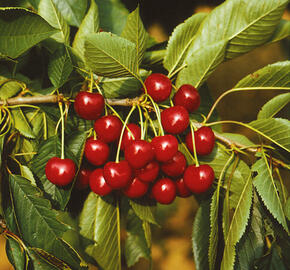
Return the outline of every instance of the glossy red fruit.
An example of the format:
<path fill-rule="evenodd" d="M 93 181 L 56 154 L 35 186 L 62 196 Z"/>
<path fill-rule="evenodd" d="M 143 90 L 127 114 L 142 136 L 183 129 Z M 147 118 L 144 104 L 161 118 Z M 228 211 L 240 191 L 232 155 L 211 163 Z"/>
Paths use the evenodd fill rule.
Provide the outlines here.
<path fill-rule="evenodd" d="M 98 138 L 99 139 L 107 143 L 109 143 L 119 139 L 121 133 L 122 127 L 122 123 L 119 118 L 113 115 L 107 115 L 97 119 L 94 125 L 94 128 L 97 134 Z"/>
<path fill-rule="evenodd" d="M 127 127 L 124 132 L 122 139 L 121 146 L 121 150 L 124 150 L 132 141 L 136 140 L 140 140 L 141 138 L 141 129 L 138 125 L 131 123 L 127 125 Z"/>
<path fill-rule="evenodd" d="M 213 132 L 211 128 L 209 127 L 204 127 L 206 126 L 199 128 L 198 130 L 194 132 L 194 136 L 196 148 L 196 151 L 198 155 L 207 155 L 211 153 L 214 147 L 215 141 L 215 137 Z M 188 148 L 192 153 L 193 151 L 192 136 L 191 132 L 187 134 L 185 141 Z"/>
<path fill-rule="evenodd" d="M 128 162 L 124 160 L 123 160 L 119 162 L 109 162 L 105 164 L 104 169 L 104 177 L 108 185 L 113 189 L 120 189 L 125 187 L 129 184 L 132 179 L 132 170 Z"/>
<path fill-rule="evenodd" d="M 189 84 L 185 84 L 181 86 L 175 94 L 173 98 L 174 105 L 179 105 L 184 107 L 188 112 L 192 112 L 198 109 L 200 105 L 200 96 L 196 88 L 193 86 Z"/>
<path fill-rule="evenodd" d="M 170 79 L 166 76 L 164 74 L 158 73 L 153 73 L 147 77 L 144 83 L 146 87 L 147 91 L 147 92 L 152 98 L 155 102 L 161 102 L 166 100 L 170 95 L 172 89 L 172 85 Z"/>
<path fill-rule="evenodd" d="M 142 181 L 136 177 L 135 177 L 129 185 L 123 189 L 123 192 L 127 197 L 132 198 L 139 198 L 143 196 L 147 193 L 149 185 L 148 183 Z"/>
<path fill-rule="evenodd" d="M 182 176 L 181 178 L 180 178 L 175 182 L 177 191 L 177 196 L 184 198 L 188 197 L 192 195 L 191 191 L 188 189 L 184 182 L 184 180 Z"/>
<path fill-rule="evenodd" d="M 161 167 L 162 171 L 167 175 L 171 177 L 176 177 L 180 176 L 183 173 L 185 169 L 187 164 L 185 156 L 179 151 L 173 156 L 173 158 L 172 159 L 162 164 Z"/>
<path fill-rule="evenodd" d="M 105 180 L 104 176 L 103 169 L 99 168 L 97 169 L 95 169 L 91 174 L 89 180 L 89 184 L 92 191 L 97 194 L 101 196 L 104 196 L 109 194 L 112 192 L 112 188 L 109 186 Z"/>
<path fill-rule="evenodd" d="M 204 164 L 197 167 L 195 165 L 191 165 L 186 168 L 183 178 L 184 178 L 184 182 L 188 189 L 193 192 L 198 194 L 207 191 L 211 186 L 215 178 L 213 169 L 207 164 Z"/>
<path fill-rule="evenodd" d="M 176 196 L 176 186 L 174 182 L 171 179 L 167 178 L 163 178 L 154 183 L 154 184 L 152 188 L 151 193 L 156 201 L 162 204 L 169 204 L 173 202 Z"/>
<path fill-rule="evenodd" d="M 158 136 L 153 138 L 151 142 L 152 145 L 154 150 L 156 160 L 160 161 L 161 162 L 165 162 L 173 158 L 173 156 L 177 153 L 178 149 L 178 142 L 176 138 L 172 135 L 168 134 L 169 135 Z"/>
<path fill-rule="evenodd" d="M 142 168 L 135 170 L 135 176 L 139 178 L 141 181 L 148 182 L 153 182 L 157 177 L 158 176 L 160 167 L 158 162 L 156 161 L 152 161 L 150 162 Z"/>
<path fill-rule="evenodd" d="M 132 168 L 137 169 L 144 167 L 146 164 L 153 160 L 154 156 L 154 152 L 151 144 L 148 142 L 144 140 L 135 140 L 127 147 L 126 147 L 124 152 L 125 158 L 129 163 Z"/>
<path fill-rule="evenodd" d="M 75 99 L 74 106 L 74 108 L 76 112 L 80 117 L 85 119 L 88 120 L 95 120 L 99 118 L 103 112 L 104 108 L 104 99 L 102 95 L 98 93 L 92 93 L 84 91 L 80 91 L 77 95 Z"/>
<path fill-rule="evenodd" d="M 57 157 L 53 157 L 48 160 L 48 161 L 45 167 L 45 173 L 48 180 L 52 183 L 58 186 L 65 186 L 71 183 L 75 177 L 76 169 L 75 163 L 70 159 L 69 158 L 63 159 Z"/>
<path fill-rule="evenodd" d="M 87 168 L 81 168 L 79 171 L 75 184 L 75 186 L 78 190 L 82 190 L 87 188 L 89 184 L 89 179 L 90 175 L 92 172 L 92 170 Z"/>
<path fill-rule="evenodd" d="M 92 164 L 96 166 L 99 166 L 105 164 L 105 163 L 108 159 L 110 152 L 109 146 L 104 142 L 98 139 L 95 140 L 93 137 L 90 137 L 86 142 L 84 152 L 84 154 L 87 160 Z"/>
<path fill-rule="evenodd" d="M 167 108 L 161 112 L 161 121 L 163 128 L 167 133 L 176 134 L 182 133 L 188 127 L 189 123 L 189 115 L 187 110 L 183 107 L 178 105 L 179 106 L 175 106 L 168 108 Z"/>

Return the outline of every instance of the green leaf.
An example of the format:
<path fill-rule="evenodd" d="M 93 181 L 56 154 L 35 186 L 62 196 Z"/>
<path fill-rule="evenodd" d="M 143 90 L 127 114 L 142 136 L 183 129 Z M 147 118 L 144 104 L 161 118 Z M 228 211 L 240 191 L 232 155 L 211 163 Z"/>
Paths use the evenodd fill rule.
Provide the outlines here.
<path fill-rule="evenodd" d="M 9 98 L 15 95 L 19 92 L 20 92 L 22 88 L 20 83 L 12 80 L 5 77 L 0 76 L 0 99 L 2 99 L 4 100 Z M 1 44 L 1 40 L 0 42 Z"/>
<path fill-rule="evenodd" d="M 290 152 L 290 124 L 289 120 L 277 118 L 273 118 L 269 119 L 260 119 L 250 122 L 248 125 L 251 129 L 263 136 L 284 149 L 289 152 Z"/>
<path fill-rule="evenodd" d="M 81 58 L 84 58 L 84 44 L 86 35 L 93 33 L 95 33 L 99 31 L 99 17 L 98 8 L 94 0 L 91 0 L 91 4 L 89 9 L 80 26 L 75 36 L 72 46 Z"/>
<path fill-rule="evenodd" d="M 81 23 L 82 20 L 85 15 L 87 8 L 88 1 L 86 0 L 78 1 L 80 0 L 53 0 L 53 1 L 57 8 L 59 10 L 63 17 L 70 25 L 78 27 Z"/>
<path fill-rule="evenodd" d="M 0 56 L 7 56 L 12 58 L 16 58 L 35 45 L 41 41 L 45 39 L 58 32 L 57 30 L 52 27 L 44 20 L 38 15 L 28 10 L 19 8 L 0 8 Z"/>
<path fill-rule="evenodd" d="M 65 263 L 65 266 L 63 262 L 57 266 L 49 262 L 45 259 L 36 251 L 38 249 L 31 249 L 30 247 L 29 252 L 29 258 L 30 256 L 31 263 L 33 266 L 33 270 L 51 270 L 68 269 L 68 270 L 72 268 L 58 268 L 61 267 L 68 267 Z M 59 262 L 59 260 L 55 260 L 55 262 Z M 55 259 L 55 257 L 52 258 Z M 52 256 L 51 254 L 50 256 Z"/>
<path fill-rule="evenodd" d="M 137 263 L 140 258 L 145 258 L 149 260 L 150 260 L 150 250 L 148 247 L 142 226 L 142 222 L 132 211 L 128 213 L 127 220 L 127 224 L 126 228 L 127 232 L 127 236 L 125 244 L 125 255 L 128 268 L 129 267 L 133 266 L 136 262 Z"/>
<path fill-rule="evenodd" d="M 101 32 L 102 33 L 92 34 L 88 35 L 85 42 L 85 50 L 84 54 L 86 63 L 91 70 L 98 75 L 103 76 L 109 77 L 113 77 L 132 76 L 137 77 L 138 60 L 136 54 L 136 48 L 135 44 L 125 39 L 109 33 Z"/>
<path fill-rule="evenodd" d="M 27 245 L 45 250 L 73 267 L 81 270 L 79 256 L 68 249 L 68 247 L 60 240 L 63 234 L 68 228 L 56 219 L 56 213 L 52 210 L 50 202 L 42 197 L 42 195 L 39 189 L 31 185 L 31 183 L 23 177 L 15 175 L 10 175 L 9 180 L 15 214 L 21 235 L 21 237 Z"/>
<path fill-rule="evenodd" d="M 134 200 L 130 200 L 130 204 L 135 213 L 141 220 L 149 222 L 153 224 L 158 225 L 158 224 L 155 217 L 156 205 L 147 199 L 138 199 Z"/>
<path fill-rule="evenodd" d="M 86 252 L 95 259 L 100 266 L 104 269 L 109 270 L 121 270 L 121 263 L 120 236 L 120 224 L 119 209 L 118 202 L 112 197 L 105 197 L 107 198 L 98 197 L 95 217 L 94 230 L 94 238 L 95 244 L 91 245 L 86 248 Z"/>
<path fill-rule="evenodd" d="M 197 270 L 204 270 L 209 269 L 208 258 L 209 239 L 210 231 L 210 200 L 202 202 L 197 212 L 194 220 L 192 238 L 192 243 L 193 251 L 195 266 Z"/>
<path fill-rule="evenodd" d="M 270 168 L 266 156 L 262 151 L 262 158 L 257 161 L 252 167 L 252 172 L 257 172 L 257 176 L 255 177 L 253 182 L 255 187 L 263 202 L 267 208 L 276 220 L 282 225 L 286 232 L 288 232 L 288 228 L 284 212 L 282 203 L 276 186 L 274 181 L 272 172 Z"/>
<path fill-rule="evenodd" d="M 19 242 L 18 242 L 14 239 L 10 237 L 7 238 L 6 247 L 6 253 L 8 258 L 10 262 L 14 267 L 15 270 L 21 270 L 26 269 L 28 263 L 27 261 L 27 257 L 26 253 L 23 248 L 24 247 L 21 247 Z"/>
<path fill-rule="evenodd" d="M 164 49 L 159 49 L 161 50 L 157 50 L 147 51 L 145 52 L 143 62 L 142 60 L 141 67 L 142 67 L 146 69 L 152 69 L 157 66 L 162 67 L 163 65 L 163 61 L 166 50 Z"/>
<path fill-rule="evenodd" d="M 285 205 L 285 214 L 288 220 L 290 221 L 290 198 L 289 196 Z"/>
<path fill-rule="evenodd" d="M 290 21 L 288 20 L 281 20 L 276 29 L 270 40 L 270 42 L 276 42 L 285 38 L 289 37 L 290 35 Z"/>
<path fill-rule="evenodd" d="M 39 13 L 50 25 L 59 30 L 59 33 L 56 34 L 51 37 L 57 41 L 57 42 L 62 43 L 69 44 L 70 29 L 53 1 L 54 0 L 41 0 L 39 4 L 38 11 Z"/>
<path fill-rule="evenodd" d="M 205 81 L 218 65 L 224 61 L 241 55 L 248 52 L 253 49 L 268 42 L 275 31 L 287 4 L 289 0 L 275 0 L 271 1 L 263 0 L 259 1 L 243 0 L 235 0 L 233 1 L 227 1 L 215 8 L 205 19 L 200 27 L 184 61 L 188 68 L 181 70 L 178 76 L 178 86 L 182 81 L 181 77 L 187 79 L 185 83 L 190 83 L 198 87 Z M 193 71 L 199 71 L 196 73 Z"/>
<path fill-rule="evenodd" d="M 22 165 L 20 166 L 21 176 L 23 177 L 30 181 L 32 185 L 37 186 L 36 181 L 34 177 L 32 172 L 29 167 Z"/>
<path fill-rule="evenodd" d="M 229 139 L 239 143 L 247 147 L 250 147 L 255 145 L 255 143 L 248 139 L 245 135 L 234 133 L 221 133 L 222 136 Z"/>
<path fill-rule="evenodd" d="M 105 31 L 111 32 L 120 35 L 126 23 L 127 17 L 129 13 L 122 2 L 119 0 L 95 0 L 96 4 L 98 5 L 100 17 L 100 27 Z M 118 18 L 117 20 L 115 19 Z"/>
<path fill-rule="evenodd" d="M 265 104 L 259 112 L 258 115 L 257 119 L 264 119 L 271 118 L 286 106 L 290 101 L 290 93 L 284 93 L 286 94 L 281 94 L 273 98 Z"/>
<path fill-rule="evenodd" d="M 180 67 L 183 61 L 189 47 L 192 43 L 194 39 L 196 33 L 202 22 L 208 14 L 204 13 L 197 13 L 192 16 L 176 27 L 172 33 L 169 39 L 164 60 L 164 67 L 169 71 L 169 77 Z"/>
<path fill-rule="evenodd" d="M 51 56 L 48 65 L 48 74 L 49 78 L 53 85 L 57 88 L 61 87 L 67 80 L 69 76 L 73 70 L 72 61 L 68 52 L 65 46 L 60 46 Z"/>
<path fill-rule="evenodd" d="M 28 138 L 35 138 L 35 134 L 34 134 L 32 129 L 25 116 L 20 108 L 19 107 L 11 110 L 11 112 L 13 119 L 15 129 L 17 129 L 20 133 L 22 135 Z"/>
<path fill-rule="evenodd" d="M 221 264 L 221 270 L 229 269 L 233 269 L 236 255 L 235 247 L 238 242 L 241 238 L 245 231 L 248 221 L 250 214 L 250 210 L 252 203 L 252 178 L 250 173 L 244 186 L 237 205 L 232 218 L 225 242 L 225 245 L 223 257 Z"/>
<path fill-rule="evenodd" d="M 148 34 L 145 29 L 139 14 L 139 5 L 133 12 L 128 15 L 125 27 L 122 33 L 122 37 L 126 38 L 127 39 L 136 45 L 136 52 L 135 52 L 137 59 L 139 65 L 140 65 L 143 59 L 146 48 L 146 46 L 148 38 Z"/>

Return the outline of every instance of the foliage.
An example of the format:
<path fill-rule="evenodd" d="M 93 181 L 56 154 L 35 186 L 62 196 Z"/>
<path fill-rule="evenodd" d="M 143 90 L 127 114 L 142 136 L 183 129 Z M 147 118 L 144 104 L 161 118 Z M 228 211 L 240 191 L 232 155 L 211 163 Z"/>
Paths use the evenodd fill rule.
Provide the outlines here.
<path fill-rule="evenodd" d="M 210 164 L 215 172 L 216 180 L 211 191 L 205 196 L 197 196 L 200 206 L 195 218 L 192 237 L 193 255 L 197 269 L 286 269 L 285 254 L 289 253 L 289 225 L 290 199 L 282 177 L 287 172 L 289 179 L 290 125 L 289 119 L 280 118 L 279 113 L 290 102 L 290 60 L 271 64 L 245 77 L 213 103 L 206 82 L 214 70 L 223 62 L 237 57 L 265 44 L 278 41 L 290 36 L 289 21 L 280 19 L 289 0 L 227 0 L 208 14 L 195 14 L 176 27 L 169 39 L 166 47 L 159 48 L 157 43 L 151 39 L 145 29 L 139 14 L 139 6 L 131 14 L 119 0 L 64 1 L 52 0 L 18 1 L 24 6 L 0 8 L 0 172 L 1 194 L 0 216 L 8 228 L 2 228 L 8 239 L 6 248 L 8 257 L 15 269 L 87 269 L 89 264 L 93 264 L 105 270 L 121 269 L 123 255 L 129 268 L 141 258 L 146 258 L 151 266 L 151 226 L 159 226 L 157 215 L 158 205 L 147 197 L 140 200 L 132 200 L 113 195 L 102 197 L 87 191 L 80 191 L 81 196 L 75 196 L 75 181 L 65 188 L 56 186 L 47 180 L 44 171 L 46 162 L 53 156 L 60 156 L 62 147 L 65 147 L 65 156 L 71 158 L 79 170 L 82 164 L 85 141 L 92 131 L 93 122 L 80 119 L 73 110 L 73 100 L 80 89 L 89 89 L 101 92 L 107 100 L 137 97 L 142 93 L 143 81 L 156 66 L 162 65 L 176 87 L 188 82 L 198 88 L 203 99 L 200 109 L 189 116 L 194 125 L 205 125 L 213 127 L 218 141 L 211 155 L 199 158 L 200 163 Z M 225 95 L 242 91 L 277 91 L 277 95 L 261 108 L 255 121 L 248 123 L 226 120 L 219 120 L 214 108 Z M 236 124 L 252 130 L 257 136 L 255 143 L 242 135 L 221 132 L 220 125 L 228 123 Z M 10 98 L 53 96 L 57 94 L 59 98 L 51 104 L 9 103 Z M 65 126 L 63 133 L 64 146 L 60 134 L 61 113 L 57 106 L 58 102 L 64 106 Z M 185 155 L 189 164 L 194 163 L 194 159 L 184 146 L 182 133 L 179 143 L 180 149 Z M 155 115 L 146 111 L 144 116 L 151 120 L 156 130 L 160 132 Z M 128 110 L 124 107 L 114 107 L 125 121 Z M 148 123 L 147 137 L 150 141 L 153 130 Z M 121 229 L 126 231 L 125 243 L 121 242 Z M 138 113 L 131 116 L 138 123 Z M 195 121 L 202 119 L 207 119 L 201 123 Z M 151 106 L 148 100 L 145 109 Z M 105 108 L 111 112 L 111 105 Z"/>

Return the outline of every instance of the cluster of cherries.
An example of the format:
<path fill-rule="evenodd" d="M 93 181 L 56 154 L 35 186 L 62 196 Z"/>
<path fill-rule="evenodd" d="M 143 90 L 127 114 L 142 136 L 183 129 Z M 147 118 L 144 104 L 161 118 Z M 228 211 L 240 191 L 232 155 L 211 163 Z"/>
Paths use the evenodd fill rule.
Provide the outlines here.
<path fill-rule="evenodd" d="M 102 115 L 105 104 L 103 96 L 98 93 L 92 93 L 84 91 L 79 92 L 75 100 L 74 107 L 77 114 L 81 117 L 88 120 L 95 120 L 94 126 L 95 136 L 87 139 L 84 150 L 84 155 L 87 161 L 97 168 L 93 169 L 81 168 L 75 185 L 79 188 L 83 188 L 89 185 L 92 191 L 101 196 L 105 196 L 117 189 L 130 198 L 140 198 L 146 194 L 160 203 L 165 204 L 171 203 L 177 195 L 181 197 L 187 197 L 194 193 L 201 193 L 207 191 L 214 181 L 214 171 L 208 164 L 187 166 L 185 155 L 178 150 L 178 139 L 174 136 L 185 132 L 190 123 L 189 113 L 195 111 L 200 106 L 200 97 L 198 91 L 192 86 L 184 83 L 173 96 L 173 106 L 165 109 L 160 114 L 161 124 L 166 135 L 156 136 L 149 142 L 141 138 L 141 128 L 133 123 L 127 124 L 122 137 L 120 147 L 124 154 L 124 159 L 120 161 L 109 161 L 110 151 L 110 144 L 118 142 L 121 136 L 123 125 L 119 118 L 113 115 Z M 47 179 L 56 185 L 63 186 L 69 184 L 75 176 L 75 165 L 72 160 L 54 157 L 48 161 L 45 170 Z M 185 140 L 187 147 L 192 153 L 196 152 L 197 155 L 207 155 L 211 153 L 214 147 L 215 137 L 210 127 L 204 126 L 194 131 L 194 139 L 190 131 L 186 136 Z M 171 95 L 172 85 L 170 79 L 161 73 L 152 73 L 144 82 L 148 95 L 157 103 L 165 101 Z"/>

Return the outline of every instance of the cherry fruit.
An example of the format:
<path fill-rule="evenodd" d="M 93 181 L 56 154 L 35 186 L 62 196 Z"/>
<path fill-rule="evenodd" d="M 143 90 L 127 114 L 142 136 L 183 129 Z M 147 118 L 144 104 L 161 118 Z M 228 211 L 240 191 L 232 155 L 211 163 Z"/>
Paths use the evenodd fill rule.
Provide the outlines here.
<path fill-rule="evenodd" d="M 88 120 L 95 120 L 99 118 L 103 112 L 104 106 L 104 99 L 102 95 L 98 93 L 92 93 L 84 91 L 80 91 L 77 95 L 75 99 L 74 106 L 74 108 L 77 114 L 82 118 Z"/>
<path fill-rule="evenodd" d="M 104 176 L 103 169 L 99 168 L 97 169 L 95 169 L 91 174 L 89 178 L 89 184 L 92 191 L 97 194 L 101 196 L 103 196 L 107 195 L 112 192 L 112 188 L 109 186 L 105 180 Z"/>
<path fill-rule="evenodd" d="M 97 119 L 94 125 L 94 128 L 97 134 L 98 138 L 99 139 L 107 143 L 113 142 L 113 141 L 117 140 L 120 136 L 122 128 L 122 123 L 119 118 L 113 115 L 107 115 Z"/>
<path fill-rule="evenodd" d="M 158 73 L 152 73 L 152 74 L 148 76 L 144 82 L 147 92 L 152 98 L 155 102 L 161 102 L 166 100 L 170 95 L 172 89 L 172 85 L 170 79 L 166 76 L 164 74 Z"/>
<path fill-rule="evenodd" d="M 162 111 L 161 116 L 161 122 L 163 127 L 166 132 L 173 134 L 178 134 L 183 132 L 188 127 L 189 123 L 189 115 L 187 110 L 182 106 L 177 105 L 166 109 Z"/>
<path fill-rule="evenodd" d="M 84 152 L 84 154 L 87 160 L 92 164 L 96 166 L 99 166 L 104 164 L 108 159 L 110 152 L 109 146 L 104 142 L 98 139 L 95 140 L 93 137 L 90 137 L 86 142 Z"/>
<path fill-rule="evenodd" d="M 75 177 L 76 169 L 75 163 L 70 159 L 69 158 L 63 159 L 62 159 L 58 157 L 53 157 L 48 160 L 48 161 L 45 167 L 45 173 L 48 180 L 52 183 L 58 186 L 65 186 L 71 183 Z"/>
<path fill-rule="evenodd" d="M 194 137 L 195 141 L 196 151 L 198 155 L 207 155 L 211 153 L 214 147 L 215 141 L 215 136 L 211 128 L 209 127 L 204 126 L 195 131 L 194 133 Z M 192 153 L 193 151 L 192 135 L 191 132 L 187 134 L 185 141 L 188 148 Z"/>
<path fill-rule="evenodd" d="M 207 191 L 211 186 L 213 182 L 215 177 L 213 169 L 207 164 L 204 164 L 197 167 L 195 165 L 191 165 L 186 168 L 183 178 L 184 178 L 184 182 L 187 188 L 191 191 L 198 194 Z"/>
<path fill-rule="evenodd" d="M 120 189 L 126 187 L 130 182 L 132 178 L 132 170 L 127 161 L 123 160 L 119 162 L 109 162 L 105 164 L 104 169 L 104 177 L 108 185 L 113 189 Z"/>
<path fill-rule="evenodd" d="M 124 150 L 132 141 L 141 139 L 141 130 L 139 126 L 135 124 L 131 123 L 127 125 L 127 127 L 124 132 L 122 139 L 121 146 L 121 150 Z"/>
<path fill-rule="evenodd" d="M 172 159 L 162 164 L 161 167 L 162 171 L 167 175 L 171 177 L 177 177 L 181 175 L 184 171 L 186 167 L 187 164 L 185 156 L 179 151 L 177 151 L 177 152 L 173 157 Z"/>
<path fill-rule="evenodd" d="M 145 182 L 141 181 L 137 178 L 139 177 L 135 177 L 129 185 L 123 189 L 123 192 L 127 197 L 132 198 L 139 198 L 143 196 L 147 193 L 149 184 Z"/>
<path fill-rule="evenodd" d="M 174 182 L 171 179 L 167 178 L 163 178 L 154 183 L 154 184 L 151 191 L 153 198 L 158 202 L 162 204 L 169 204 L 173 202 L 176 196 L 176 186 Z"/>
<path fill-rule="evenodd" d="M 191 196 L 192 193 L 191 192 L 187 187 L 184 182 L 184 177 L 183 179 L 182 177 L 178 179 L 175 183 L 176 183 L 177 195 L 178 196 L 184 198 Z"/>
<path fill-rule="evenodd" d="M 135 140 L 127 147 L 125 149 L 124 156 L 125 154 L 125 159 L 129 162 L 130 166 L 136 169 L 144 167 L 146 164 L 153 160 L 154 156 L 154 152 L 151 144 L 148 142 L 144 140 Z"/>
<path fill-rule="evenodd" d="M 192 112 L 198 109 L 200 105 L 200 96 L 196 88 L 193 86 L 189 84 L 185 84 L 181 86 L 175 94 L 173 98 L 174 105 L 179 105 L 184 107 L 188 112 Z"/>
<path fill-rule="evenodd" d="M 177 153 L 178 149 L 178 142 L 176 138 L 172 135 L 168 134 L 169 135 L 158 136 L 153 138 L 151 142 L 152 145 L 155 153 L 155 159 L 161 162 L 165 162 L 173 158 L 173 156 Z"/>
<path fill-rule="evenodd" d="M 87 168 L 81 168 L 78 174 L 76 181 L 75 186 L 78 190 L 82 190 L 87 188 L 89 184 L 89 179 L 90 175 L 92 172 L 92 170 Z"/>
<path fill-rule="evenodd" d="M 135 174 L 141 181 L 148 182 L 153 182 L 157 177 L 158 176 L 160 167 L 158 162 L 156 161 L 152 161 L 143 167 L 139 169 L 135 170 Z"/>

